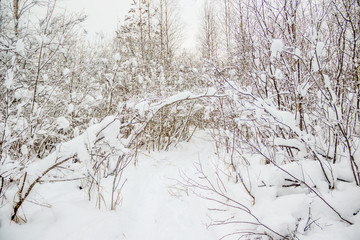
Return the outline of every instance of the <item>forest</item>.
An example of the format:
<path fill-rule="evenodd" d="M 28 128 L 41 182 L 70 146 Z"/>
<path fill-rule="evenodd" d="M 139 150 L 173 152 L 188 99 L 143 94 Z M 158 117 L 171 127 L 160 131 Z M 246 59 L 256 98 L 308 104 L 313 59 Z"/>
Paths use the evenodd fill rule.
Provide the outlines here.
<path fill-rule="evenodd" d="M 85 14 L 62 11 L 57 0 L 0 0 L 0 239 L 245 239 L 260 240 L 360 239 L 360 0 L 204 0 L 195 51 L 187 51 L 182 48 L 184 30 L 179 17 L 179 0 L 133 0 L 126 16 L 111 37 L 100 37 L 90 43 L 81 24 L 86 20 Z"/>

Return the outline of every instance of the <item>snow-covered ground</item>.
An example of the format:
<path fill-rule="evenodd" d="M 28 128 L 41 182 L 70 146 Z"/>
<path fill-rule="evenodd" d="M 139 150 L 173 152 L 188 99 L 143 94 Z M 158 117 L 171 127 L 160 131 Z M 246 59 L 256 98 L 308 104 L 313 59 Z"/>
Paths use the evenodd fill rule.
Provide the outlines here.
<path fill-rule="evenodd" d="M 29 201 L 25 204 L 23 209 L 26 214 L 27 223 L 22 225 L 11 223 L 5 218 L 11 213 L 0 210 L 1 218 L 0 239 L 4 240 L 31 239 L 38 240 L 57 239 L 61 240 L 80 239 L 88 240 L 93 239 L 157 239 L 219 239 L 218 235 L 211 229 L 206 229 L 207 209 L 204 200 L 188 194 L 179 187 L 176 180 L 179 175 L 180 171 L 190 173 L 194 171 L 193 164 L 198 158 L 207 159 L 212 152 L 211 145 L 201 137 L 197 137 L 190 143 L 184 143 L 169 152 L 147 152 L 140 154 L 136 167 L 132 164 L 126 169 L 127 181 L 122 192 L 123 200 L 116 211 L 107 211 L 94 208 L 94 203 L 88 201 L 86 192 L 79 189 L 79 182 L 62 182 L 38 185 Z M 30 201 L 36 201 L 49 206 L 42 207 Z"/>
<path fill-rule="evenodd" d="M 348 220 L 352 221 L 355 225 L 349 225 L 339 220 L 338 216 L 314 195 L 302 186 L 294 188 L 281 188 L 286 175 L 274 166 L 261 164 L 245 167 L 244 183 L 252 186 L 251 190 L 256 200 L 255 206 L 242 185 L 234 182 L 232 178 L 226 176 L 225 165 L 219 164 L 219 157 L 215 152 L 215 147 L 209 135 L 205 132 L 199 131 L 189 143 L 183 142 L 165 152 L 149 152 L 143 149 L 139 155 L 136 164 L 132 163 L 126 168 L 125 177 L 127 181 L 123 189 L 121 203 L 115 211 L 107 211 L 104 207 L 100 210 L 95 207 L 95 201 L 88 201 L 87 191 L 80 189 L 80 181 L 57 182 L 37 185 L 22 208 L 27 220 L 26 224 L 19 225 L 9 221 L 12 209 L 7 205 L 0 209 L 0 240 L 46 240 L 51 239 L 56 240 L 127 239 L 136 240 L 140 239 L 157 240 L 179 239 L 214 240 L 235 232 L 261 232 L 264 227 L 259 225 L 239 223 L 241 222 L 255 221 L 243 210 L 228 207 L 236 204 L 230 200 L 223 201 L 229 206 L 208 199 L 223 200 L 222 198 L 200 188 L 188 188 L 178 183 L 186 180 L 185 176 L 192 178 L 200 183 L 204 180 L 195 169 L 200 161 L 205 173 L 209 174 L 209 180 L 216 184 L 215 188 L 244 205 L 263 223 L 274 230 L 287 234 L 296 230 L 297 239 L 308 240 L 358 240 L 360 235 L 359 223 L 360 219 L 359 214 L 354 214 L 360 207 L 360 192 L 357 186 L 347 183 L 338 183 L 335 190 L 330 191 L 318 186 L 323 198 L 325 199 Z M 316 170 L 312 161 L 302 163 L 302 171 L 306 173 Z M 237 223 L 208 227 L 210 223 L 216 224 L 215 220 L 237 222 Z M 283 166 L 289 171 L 296 172 L 296 164 Z M 211 175 L 218 166 L 220 178 Z M 233 235 L 226 239 L 238 239 L 239 235 Z M 311 181 L 321 183 L 322 179 L 312 179 Z M 341 175 L 341 170 L 333 170 Z M 199 194 L 209 199 L 199 198 Z M 222 179 L 222 183 L 217 180 Z"/>

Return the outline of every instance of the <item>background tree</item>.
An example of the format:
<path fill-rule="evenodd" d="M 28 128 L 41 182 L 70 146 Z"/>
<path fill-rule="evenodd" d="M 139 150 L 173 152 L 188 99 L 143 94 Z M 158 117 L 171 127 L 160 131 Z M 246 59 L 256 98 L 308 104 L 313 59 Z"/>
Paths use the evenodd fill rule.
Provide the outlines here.
<path fill-rule="evenodd" d="M 213 2 L 205 1 L 203 11 L 203 19 L 202 21 L 200 34 L 199 39 L 200 37 L 201 50 L 203 58 L 208 59 L 216 59 L 218 55 L 218 43 L 219 37 L 217 21 L 217 17 L 215 13 L 215 8 Z"/>

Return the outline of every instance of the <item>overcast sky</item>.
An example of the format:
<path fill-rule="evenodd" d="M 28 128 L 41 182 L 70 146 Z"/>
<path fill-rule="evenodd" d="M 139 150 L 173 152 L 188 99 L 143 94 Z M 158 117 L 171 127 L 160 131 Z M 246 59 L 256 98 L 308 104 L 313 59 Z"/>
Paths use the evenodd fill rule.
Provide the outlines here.
<path fill-rule="evenodd" d="M 59 3 L 60 6 L 68 9 L 68 11 L 84 12 L 88 17 L 84 25 L 85 28 L 88 32 L 90 38 L 96 36 L 96 33 L 102 33 L 106 36 L 111 36 L 120 20 L 123 20 L 124 15 L 128 12 L 131 0 L 60 0 Z M 189 49 L 194 48 L 198 30 L 199 21 L 201 14 L 201 8 L 203 0 L 178 0 L 179 3 L 181 19 L 184 24 L 184 43 L 183 47 Z"/>

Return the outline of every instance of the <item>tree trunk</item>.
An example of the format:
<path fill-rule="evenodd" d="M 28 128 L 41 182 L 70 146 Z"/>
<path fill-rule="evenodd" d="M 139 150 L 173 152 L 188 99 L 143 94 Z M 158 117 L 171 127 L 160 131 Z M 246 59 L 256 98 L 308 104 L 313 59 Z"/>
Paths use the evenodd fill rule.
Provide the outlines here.
<path fill-rule="evenodd" d="M 163 23 L 164 25 L 163 20 L 163 0 L 160 0 L 160 37 L 161 57 L 163 61 L 164 59 L 164 50 L 163 33 Z"/>
<path fill-rule="evenodd" d="M 142 8 L 141 3 L 142 1 L 140 0 L 139 3 L 139 16 L 140 20 L 139 18 L 140 32 L 140 40 L 141 56 L 143 60 L 144 56 L 144 48 L 143 44 L 144 46 L 143 35 L 143 27 L 142 23 L 143 25 L 142 18 Z"/>
<path fill-rule="evenodd" d="M 13 10 L 14 24 L 14 28 L 15 36 L 18 36 L 18 32 L 19 18 L 19 0 L 13 0 Z"/>

